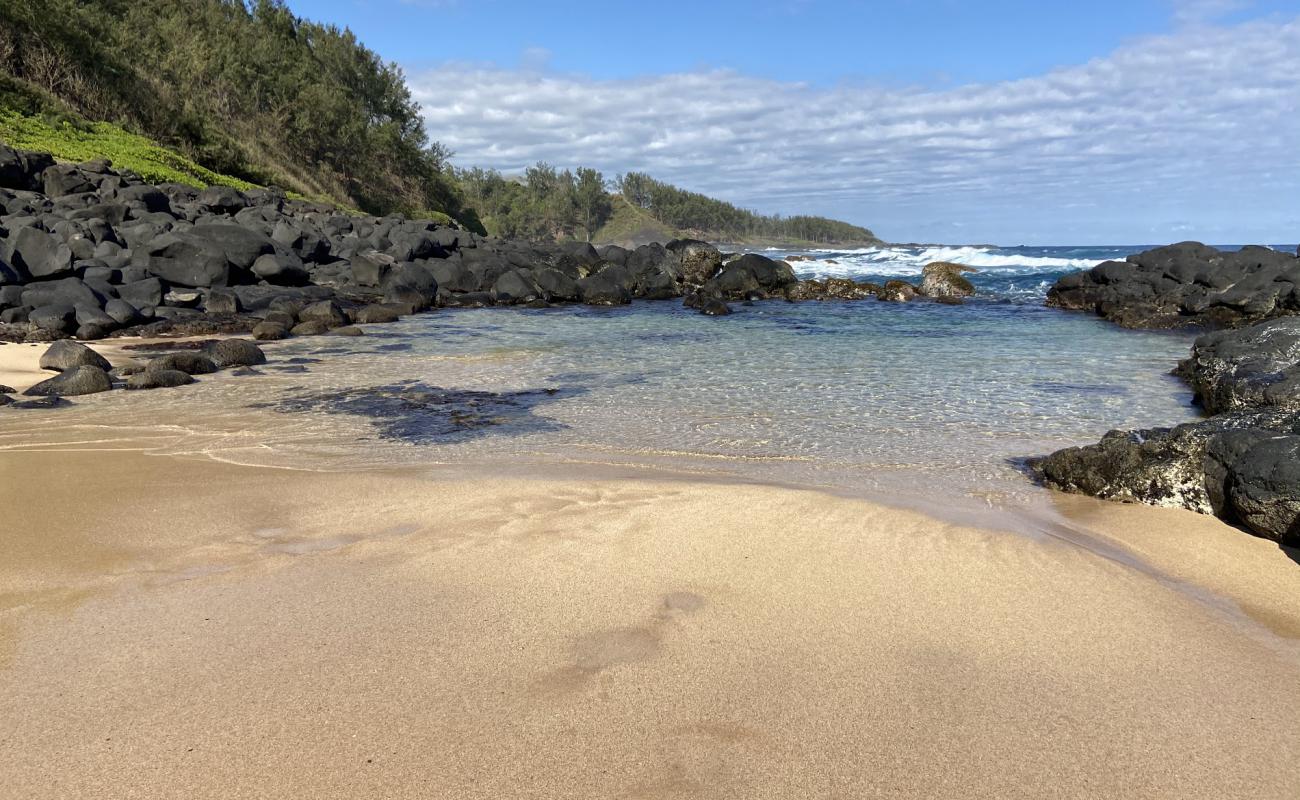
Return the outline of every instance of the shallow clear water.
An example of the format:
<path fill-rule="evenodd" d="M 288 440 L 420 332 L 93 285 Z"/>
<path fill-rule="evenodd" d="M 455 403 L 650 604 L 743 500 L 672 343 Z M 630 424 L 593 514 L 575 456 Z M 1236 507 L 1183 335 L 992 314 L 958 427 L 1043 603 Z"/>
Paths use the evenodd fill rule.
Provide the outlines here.
<path fill-rule="evenodd" d="M 92 396 L 65 410 L 0 415 L 0 447 L 43 430 L 53 438 L 112 439 L 168 422 L 163 451 L 206 454 L 238 462 L 316 469 L 380 468 L 406 464 L 487 464 L 519 461 L 651 465 L 705 474 L 804 484 L 920 501 L 941 496 L 979 505 L 1024 506 L 1040 494 L 1017 469 L 1016 459 L 1096 439 L 1111 428 L 1173 424 L 1194 417 L 1188 391 L 1167 373 L 1187 351 L 1191 335 L 1126 331 L 1089 316 L 1044 308 L 1041 294 L 1060 273 L 1125 253 L 1047 249 L 1038 254 L 968 249 L 947 258 L 1023 260 L 983 265 L 975 278 L 982 296 L 964 305 L 759 302 L 725 318 L 706 318 L 669 301 L 609 309 L 584 308 L 448 310 L 370 328 L 365 338 L 317 337 L 289 341 L 271 349 L 272 363 L 247 378 L 222 375 L 179 390 Z M 870 277 L 914 276 L 935 254 L 917 250 L 828 254 L 796 266 L 807 275 L 833 270 Z M 501 393 L 556 390 L 505 398 L 431 395 L 421 387 Z"/>

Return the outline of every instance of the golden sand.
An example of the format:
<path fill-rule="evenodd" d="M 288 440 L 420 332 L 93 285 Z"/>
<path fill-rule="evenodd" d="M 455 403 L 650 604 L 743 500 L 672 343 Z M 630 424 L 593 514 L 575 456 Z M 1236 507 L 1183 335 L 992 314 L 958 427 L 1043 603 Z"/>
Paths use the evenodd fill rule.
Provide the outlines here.
<path fill-rule="evenodd" d="M 1102 521 L 1114 546 L 1153 558 L 1141 569 L 1059 540 L 962 527 L 870 503 L 789 489 L 640 480 L 431 480 L 412 473 L 323 474 L 270 470 L 124 452 L 0 452 L 0 507 L 5 508 L 0 595 L 0 794 L 7 798 L 799 798 L 819 797 L 1033 798 L 1296 798 L 1300 792 L 1300 656 L 1285 632 L 1299 621 L 1300 567 L 1276 547 L 1186 512 L 1074 507 L 1080 528 Z M 1201 528 L 1191 562 L 1178 558 L 1188 528 Z"/>

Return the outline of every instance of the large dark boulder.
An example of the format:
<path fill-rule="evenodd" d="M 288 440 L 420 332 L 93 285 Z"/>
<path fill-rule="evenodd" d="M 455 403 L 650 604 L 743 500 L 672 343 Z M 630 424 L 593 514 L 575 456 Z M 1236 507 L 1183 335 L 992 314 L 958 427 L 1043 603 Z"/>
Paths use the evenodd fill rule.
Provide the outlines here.
<path fill-rule="evenodd" d="M 28 321 L 41 330 L 53 332 L 71 333 L 76 330 L 76 308 L 69 304 L 55 304 L 53 305 L 45 305 L 31 310 L 28 314 Z"/>
<path fill-rule="evenodd" d="M 439 283 L 428 270 L 421 266 L 411 263 L 398 263 L 385 276 L 383 287 L 383 302 L 407 304 L 418 310 L 430 307 L 436 302 Z"/>
<path fill-rule="evenodd" d="M 84 307 L 102 308 L 107 298 L 82 280 L 72 277 L 62 279 L 30 283 L 22 291 L 22 304 L 31 307 L 55 304 L 63 304 Z"/>
<path fill-rule="evenodd" d="M 1195 391 L 1198 402 L 1210 413 L 1253 408 L 1276 408 L 1300 411 L 1300 317 L 1286 317 L 1267 321 L 1241 329 L 1216 331 L 1199 337 L 1193 345 L 1191 356 L 1180 364 L 1177 372 Z"/>
<path fill-rule="evenodd" d="M 304 307 L 298 314 L 299 322 L 318 322 L 329 328 L 341 327 L 349 323 L 348 317 L 334 301 L 321 301 Z"/>
<path fill-rule="evenodd" d="M 600 272 L 577 281 L 580 299 L 588 305 L 618 305 L 630 303 L 632 294 L 630 287 L 631 280 L 625 268 L 610 266 Z"/>
<path fill-rule="evenodd" d="M 450 292 L 469 292 L 478 291 L 479 285 L 478 278 L 466 268 L 462 262 L 450 259 L 430 262 L 427 268 L 441 289 Z"/>
<path fill-rule="evenodd" d="M 266 357 L 261 348 L 251 341 L 243 339 L 222 339 L 205 345 L 204 351 L 220 369 L 239 366 L 252 366 L 266 363 Z"/>
<path fill-rule="evenodd" d="M 513 304 L 523 304 L 533 301 L 542 297 L 543 293 L 531 274 L 523 270 L 515 269 L 501 275 L 494 284 L 492 291 L 495 302 L 502 305 Z"/>
<path fill-rule="evenodd" d="M 54 159 L 49 154 L 18 150 L 0 144 L 0 188 L 23 190 L 41 190 L 42 186 L 42 176 L 45 170 L 55 165 Z"/>
<path fill-rule="evenodd" d="M 395 322 L 401 318 L 404 307 L 395 305 L 375 304 L 370 304 L 358 310 L 354 316 L 354 321 L 359 324 L 386 323 Z"/>
<path fill-rule="evenodd" d="M 1062 450 L 1031 462 L 1031 467 L 1046 484 L 1057 489 L 1114 500 L 1188 509 L 1218 516 L 1245 524 L 1254 532 L 1286 544 L 1300 544 L 1300 461 L 1295 460 L 1300 444 L 1300 413 L 1271 411 L 1230 413 L 1168 429 L 1152 429 L 1129 432 L 1113 431 L 1096 444 Z"/>
<path fill-rule="evenodd" d="M 104 392 L 112 389 L 112 381 L 105 370 L 96 366 L 84 365 L 63 372 L 56 376 L 41 382 L 27 389 L 24 394 L 30 396 L 73 396 Z"/>
<path fill-rule="evenodd" d="M 83 194 L 95 191 L 97 187 L 80 168 L 72 165 L 61 165 L 57 164 L 47 168 L 42 174 L 43 190 L 44 194 L 52 198 L 68 195 Z"/>
<path fill-rule="evenodd" d="M 761 292 L 767 294 L 783 294 L 786 288 L 797 283 L 797 279 L 790 265 L 783 261 L 776 261 L 757 254 L 747 254 L 726 263 L 718 273 L 704 283 L 702 289 L 707 294 L 724 298 L 743 299 L 752 292 Z"/>
<path fill-rule="evenodd" d="M 118 287 L 117 291 L 120 298 L 138 309 L 153 307 L 163 304 L 164 288 L 159 278 L 151 277 L 142 280 L 125 283 Z"/>
<path fill-rule="evenodd" d="M 299 256 L 291 252 L 269 253 L 259 256 L 250 268 L 254 276 L 273 285 L 292 286 L 303 286 L 310 283 L 310 274 Z"/>
<path fill-rule="evenodd" d="M 69 245 L 53 234 L 28 226 L 20 229 L 12 236 L 10 242 L 13 262 L 34 279 L 41 280 L 73 274 L 73 252 Z"/>
<path fill-rule="evenodd" d="M 146 371 L 154 373 L 171 370 L 177 370 L 192 375 L 209 374 L 218 371 L 219 366 L 211 357 L 205 354 L 191 351 L 182 351 L 154 357 L 146 364 Z"/>
<path fill-rule="evenodd" d="M 1254 246 L 1235 251 L 1221 251 L 1196 242 L 1185 242 L 1136 254 L 1121 262 L 1106 262 L 1089 270 L 1061 277 L 1048 293 L 1047 304 L 1061 308 L 1089 311 L 1122 325 L 1135 328 L 1234 327 L 1277 316 L 1300 313 L 1300 258 L 1268 248 Z"/>
<path fill-rule="evenodd" d="M 224 186 L 212 186 L 199 192 L 196 202 L 211 213 L 232 214 L 248 207 L 248 200 L 242 193 L 232 187 Z"/>
<path fill-rule="evenodd" d="M 88 346 L 72 340 L 60 340 L 53 343 L 39 359 L 39 368 L 61 372 L 71 370 L 81 366 L 95 366 L 107 372 L 112 367 L 108 360 Z"/>
<path fill-rule="evenodd" d="M 578 281 L 556 269 L 550 268 L 541 268 L 533 272 L 533 278 L 547 299 L 554 301 L 573 301 L 579 299 L 580 293 Z"/>
<path fill-rule="evenodd" d="M 133 259 L 133 264 L 172 284 L 197 288 L 220 287 L 249 281 L 253 264 L 260 256 L 274 252 L 274 247 L 269 237 L 260 232 L 233 225 L 202 225 L 189 230 L 162 234 L 148 242 Z"/>
<path fill-rule="evenodd" d="M 124 388 L 130 390 L 148 390 L 160 388 L 171 388 L 191 384 L 195 382 L 194 378 L 186 372 L 174 369 L 158 369 L 141 371 L 128 377 Z"/>

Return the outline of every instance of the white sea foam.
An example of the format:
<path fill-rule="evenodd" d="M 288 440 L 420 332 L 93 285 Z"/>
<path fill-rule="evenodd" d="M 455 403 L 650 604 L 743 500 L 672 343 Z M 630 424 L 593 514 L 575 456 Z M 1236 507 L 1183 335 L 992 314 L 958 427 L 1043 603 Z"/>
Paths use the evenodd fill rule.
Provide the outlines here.
<path fill-rule="evenodd" d="M 988 248 L 987 247 L 891 247 L 842 250 L 812 250 L 805 253 L 813 259 L 793 262 L 796 271 L 821 277 L 853 277 L 861 275 L 890 275 L 907 276 L 920 275 L 924 267 L 932 262 L 943 261 L 966 265 L 987 272 L 1012 273 L 1085 269 L 1101 263 L 1106 259 L 1035 256 Z"/>

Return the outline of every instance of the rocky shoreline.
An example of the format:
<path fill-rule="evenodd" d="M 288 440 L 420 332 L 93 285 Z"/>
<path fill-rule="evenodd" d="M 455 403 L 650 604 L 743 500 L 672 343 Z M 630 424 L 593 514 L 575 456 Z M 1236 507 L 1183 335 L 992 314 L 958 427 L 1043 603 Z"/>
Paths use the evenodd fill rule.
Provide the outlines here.
<path fill-rule="evenodd" d="M 289 198 L 275 189 L 238 190 L 217 185 L 203 190 L 180 184 L 149 185 L 133 173 L 114 170 L 108 161 L 61 165 L 48 155 L 0 147 L 0 342 L 41 342 L 75 338 L 248 335 L 259 341 L 320 334 L 360 335 L 359 324 L 382 323 L 438 307 L 526 306 L 534 309 L 564 302 L 615 306 L 633 301 L 678 299 L 707 316 L 731 314 L 730 303 L 765 299 L 906 301 L 925 296 L 954 303 L 973 291 L 958 265 L 931 264 L 920 287 L 894 280 L 883 286 L 843 279 L 799 281 L 789 263 L 754 254 L 725 254 L 706 242 L 683 240 L 628 249 L 575 242 L 545 244 L 489 238 L 428 220 L 350 215 L 328 206 Z M 77 375 L 42 383 L 42 395 L 56 398 L 132 384 L 96 363 L 77 364 Z M 135 389 L 180 385 L 183 379 L 170 375 L 151 382 L 137 377 Z M 208 364 L 188 361 L 159 371 L 201 374 Z"/>
<path fill-rule="evenodd" d="M 1092 312 L 1128 327 L 1167 328 L 1194 326 L 1217 329 L 1200 336 L 1174 373 L 1188 384 L 1208 418 L 1171 428 L 1110 432 L 1097 444 L 1063 450 L 1031 462 L 1030 467 L 1048 487 L 1114 500 L 1184 508 L 1217 516 L 1284 545 L 1300 546 L 1300 315 L 1300 273 L 1300 257 L 1258 246 L 1228 253 L 1192 242 L 1156 249 L 1061 278 L 1048 294 L 1048 305 Z"/>

